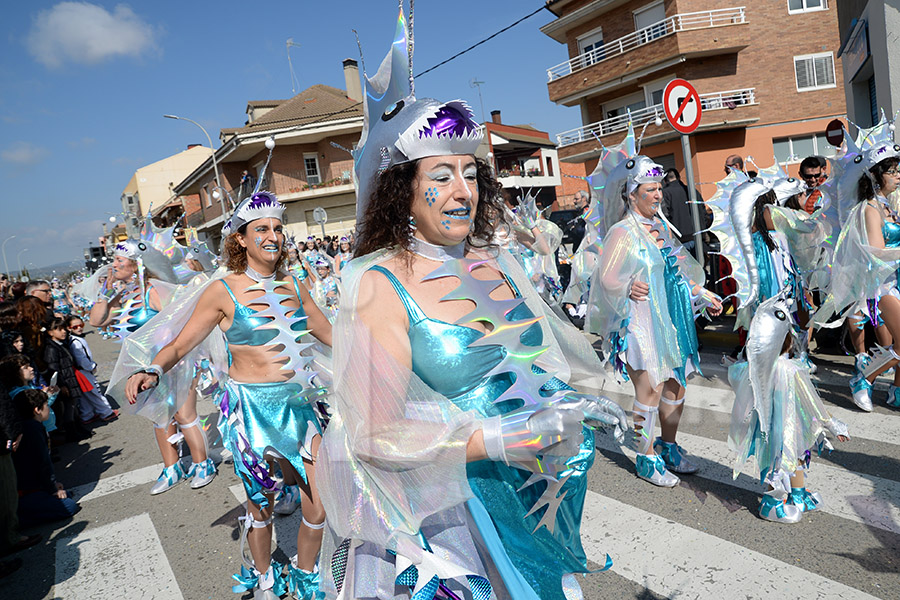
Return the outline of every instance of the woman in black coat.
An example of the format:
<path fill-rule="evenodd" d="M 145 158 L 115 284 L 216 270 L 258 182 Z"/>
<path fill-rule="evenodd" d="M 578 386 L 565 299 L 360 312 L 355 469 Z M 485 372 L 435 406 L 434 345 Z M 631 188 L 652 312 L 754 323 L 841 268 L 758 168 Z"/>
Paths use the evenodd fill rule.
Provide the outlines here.
<path fill-rule="evenodd" d="M 68 348 L 67 339 L 68 333 L 63 319 L 54 318 L 47 327 L 47 339 L 44 345 L 44 360 L 48 367 L 48 374 L 57 373 L 57 385 L 60 390 L 58 400 L 54 407 L 57 411 L 57 415 L 63 421 L 67 441 L 74 441 L 89 438 L 93 433 L 75 419 L 75 409 L 81 390 L 76 374 L 75 362 Z"/>

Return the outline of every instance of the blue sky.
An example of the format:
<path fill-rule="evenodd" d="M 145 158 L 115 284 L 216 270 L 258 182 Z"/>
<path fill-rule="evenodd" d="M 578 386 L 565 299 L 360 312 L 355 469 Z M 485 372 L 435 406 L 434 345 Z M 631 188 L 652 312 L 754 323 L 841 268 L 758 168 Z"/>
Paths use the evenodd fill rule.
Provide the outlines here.
<path fill-rule="evenodd" d="M 289 37 L 302 46 L 290 51 L 301 89 L 320 82 L 344 89 L 341 60 L 359 55 L 352 29 L 357 28 L 370 75 L 388 50 L 397 12 L 397 0 L 335 0 L 328 2 L 157 1 L 128 4 L 109 2 L 45 2 L 33 0 L 6 5 L 2 22 L 6 47 L 0 53 L 0 170 L 4 183 L 0 240 L 16 235 L 5 247 L 11 271 L 31 263 L 39 267 L 80 257 L 88 241 L 96 240 L 108 212 L 120 211 L 119 198 L 135 169 L 185 149 L 188 144 L 205 142 L 199 129 L 187 123 L 165 120 L 162 115 L 169 112 L 197 120 L 206 127 L 215 142 L 219 128 L 243 125 L 247 100 L 290 98 L 291 86 L 285 43 Z M 552 134 L 581 125 L 577 108 L 556 107 L 547 98 L 546 69 L 568 58 L 565 47 L 542 34 L 538 28 L 554 18 L 544 10 L 486 44 L 417 80 L 417 96 L 467 99 L 480 117 L 478 94 L 468 83 L 476 77 L 483 82 L 484 110 L 502 109 L 504 123 L 529 123 Z M 544 0 L 419 0 L 416 4 L 415 72 L 419 73 L 540 7 Z"/>

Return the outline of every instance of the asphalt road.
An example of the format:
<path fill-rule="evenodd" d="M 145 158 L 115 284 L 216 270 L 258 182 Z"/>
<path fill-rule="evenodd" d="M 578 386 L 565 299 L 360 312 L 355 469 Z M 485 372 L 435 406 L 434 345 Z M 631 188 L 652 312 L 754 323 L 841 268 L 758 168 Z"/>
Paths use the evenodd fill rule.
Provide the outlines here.
<path fill-rule="evenodd" d="M 850 358 L 816 354 L 820 391 L 833 414 L 848 423 L 853 440 L 814 460 L 809 477 L 810 488 L 823 494 L 824 507 L 794 526 L 769 523 L 756 517 L 761 488 L 749 469 L 734 479 L 726 441 L 732 397 L 719 362 L 723 350 L 734 345 L 728 333 L 712 330 L 703 335 L 702 367 L 708 379 L 694 378 L 689 386 L 680 444 L 701 462 L 703 469 L 672 489 L 658 489 L 633 476 L 633 455 L 624 454 L 605 437 L 598 437 L 600 452 L 590 475 L 581 536 L 588 556 L 597 569 L 610 553 L 612 569 L 580 579 L 586 599 L 720 598 L 900 598 L 900 418 L 900 412 L 883 405 L 888 380 L 878 382 L 875 413 L 865 414 L 852 407 L 847 386 Z M 220 463 L 220 476 L 200 491 L 181 485 L 155 498 L 148 493 L 162 466 L 149 421 L 125 414 L 116 422 L 96 426 L 91 440 L 61 447 L 62 461 L 56 464 L 58 479 L 81 495 L 82 510 L 71 520 L 37 529 L 45 538 L 38 546 L 21 553 L 25 568 L 0 582 L 0 598 L 74 600 L 123 598 L 172 599 L 239 598 L 231 592 L 231 575 L 240 569 L 237 517 L 243 513 L 239 483 L 229 463 Z M 87 336 L 100 366 L 101 381 L 111 372 L 119 346 L 92 333 Z M 299 515 L 276 519 L 276 535 L 292 553 Z M 607 393 L 629 410 L 632 401 L 630 385 L 609 384 Z M 199 406 L 214 439 L 217 414 L 209 401 Z"/>

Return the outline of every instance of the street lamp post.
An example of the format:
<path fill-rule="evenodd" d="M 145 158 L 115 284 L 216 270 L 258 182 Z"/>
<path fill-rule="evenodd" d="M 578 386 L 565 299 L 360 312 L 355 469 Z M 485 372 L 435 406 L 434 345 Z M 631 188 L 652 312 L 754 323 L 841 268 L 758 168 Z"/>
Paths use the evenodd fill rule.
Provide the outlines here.
<path fill-rule="evenodd" d="M 4 264 L 5 273 L 9 276 L 9 271 L 8 264 L 5 253 L 5 246 L 8 241 L 16 237 L 15 235 L 11 235 L 4 240 L 1 247 Z"/>
<path fill-rule="evenodd" d="M 216 152 L 212 144 L 210 136 L 204 127 L 197 122 L 191 119 L 169 114 L 166 114 L 162 117 L 171 119 L 189 121 L 201 129 L 207 138 L 212 155 L 211 154 L 214 171 L 216 186 L 214 190 L 218 192 L 222 212 L 223 222 L 226 215 L 224 188 L 221 187 L 221 182 L 216 157 Z"/>
<path fill-rule="evenodd" d="M 19 276 L 21 279 L 22 273 L 21 260 L 20 260 L 22 253 L 26 252 L 29 249 L 25 248 L 24 248 L 17 253 L 17 263 L 19 271 Z"/>

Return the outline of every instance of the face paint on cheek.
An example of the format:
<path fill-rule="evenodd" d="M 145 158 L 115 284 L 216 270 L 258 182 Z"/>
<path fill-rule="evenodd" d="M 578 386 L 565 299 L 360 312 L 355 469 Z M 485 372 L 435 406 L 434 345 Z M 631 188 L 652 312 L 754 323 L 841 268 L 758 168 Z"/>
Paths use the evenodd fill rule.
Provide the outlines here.
<path fill-rule="evenodd" d="M 261 246 L 262 242 L 262 238 L 260 236 L 256 236 L 254 240 L 257 248 L 258 248 Z"/>
<path fill-rule="evenodd" d="M 436 187 L 427 187 L 425 194 L 425 199 L 428 206 L 431 207 L 435 203 L 439 196 L 438 191 Z"/>
<path fill-rule="evenodd" d="M 449 231 L 450 229 L 450 221 L 446 219 L 444 220 L 442 220 L 441 223 L 445 229 Z"/>

